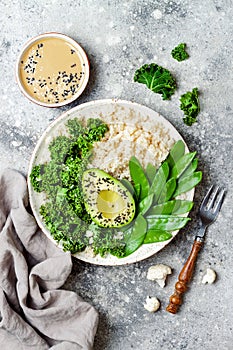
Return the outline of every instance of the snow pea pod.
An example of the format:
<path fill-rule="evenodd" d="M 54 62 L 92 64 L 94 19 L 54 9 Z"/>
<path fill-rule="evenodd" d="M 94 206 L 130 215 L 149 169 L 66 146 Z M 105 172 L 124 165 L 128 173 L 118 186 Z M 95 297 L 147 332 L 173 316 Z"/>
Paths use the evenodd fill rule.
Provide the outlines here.
<path fill-rule="evenodd" d="M 199 172 L 195 172 L 192 174 L 183 178 L 178 181 L 177 187 L 174 193 L 174 197 L 175 197 L 190 190 L 194 187 L 201 181 L 202 177 L 202 173 L 200 170 Z"/>
<path fill-rule="evenodd" d="M 178 200 L 173 200 L 151 207 L 147 213 L 147 215 L 154 215 L 165 214 L 170 215 L 168 214 L 176 215 L 183 214 L 188 212 L 192 209 L 193 205 L 193 203 L 192 201 L 184 200 L 176 199 Z"/>
<path fill-rule="evenodd" d="M 157 242 L 161 242 L 169 239 L 172 238 L 172 234 L 169 232 L 161 230 L 157 230 L 151 229 L 152 230 L 148 230 L 143 242 L 145 244 L 153 243 Z"/>
<path fill-rule="evenodd" d="M 157 203 L 160 204 L 165 202 L 169 200 L 172 196 L 176 188 L 176 180 L 174 178 L 170 178 L 163 187 L 158 199 L 157 198 Z"/>
<path fill-rule="evenodd" d="M 182 174 L 183 175 L 181 175 L 179 180 L 194 173 L 197 168 L 198 163 L 198 159 L 196 158 L 194 158 L 190 165 L 187 168 Z"/>
<path fill-rule="evenodd" d="M 135 191 L 133 186 L 130 181 L 129 181 L 126 179 L 122 179 L 121 182 L 128 190 L 133 196 L 135 192 Z"/>
<path fill-rule="evenodd" d="M 148 229 L 162 230 L 167 231 L 173 231 L 178 230 L 185 226 L 185 225 L 189 220 L 190 222 L 190 218 L 184 217 L 175 216 L 167 215 L 147 215 L 146 218 L 148 225 Z"/>
<path fill-rule="evenodd" d="M 142 200 L 139 204 L 139 212 L 143 215 L 149 210 L 153 202 L 153 194 L 151 195 L 149 195 Z"/>
<path fill-rule="evenodd" d="M 179 159 L 184 155 L 185 151 L 185 146 L 183 141 L 182 140 L 178 140 L 171 149 L 167 158 L 167 161 L 170 167 L 172 168 Z"/>
<path fill-rule="evenodd" d="M 147 230 L 147 222 L 144 217 L 140 214 L 139 214 L 135 220 L 131 233 L 130 233 L 126 242 L 125 252 L 124 257 L 129 255 L 131 254 L 139 248 L 142 244 L 144 240 Z"/>
<path fill-rule="evenodd" d="M 158 171 L 157 171 L 152 184 L 149 190 L 149 194 L 154 194 L 154 204 L 156 203 L 165 184 L 169 174 L 169 167 L 167 162 L 166 161 L 159 167 Z"/>
<path fill-rule="evenodd" d="M 180 177 L 184 171 L 185 171 L 192 161 L 196 154 L 196 152 L 192 152 L 184 155 L 178 160 L 172 168 L 171 173 L 171 177 L 174 177 L 175 179 Z"/>
<path fill-rule="evenodd" d="M 148 194 L 149 188 L 149 182 L 146 176 L 142 167 L 136 157 L 132 156 L 129 162 L 129 168 L 131 177 L 134 183 L 134 185 L 140 184 L 141 189 L 139 199 L 141 200 L 145 198 Z"/>
<path fill-rule="evenodd" d="M 140 184 L 136 184 L 134 185 L 134 189 L 136 200 L 137 201 L 139 201 L 141 190 L 141 185 Z"/>
<path fill-rule="evenodd" d="M 151 184 L 152 184 L 157 170 L 155 166 L 150 163 L 148 163 L 146 169 L 146 174 L 148 179 L 150 183 Z"/>

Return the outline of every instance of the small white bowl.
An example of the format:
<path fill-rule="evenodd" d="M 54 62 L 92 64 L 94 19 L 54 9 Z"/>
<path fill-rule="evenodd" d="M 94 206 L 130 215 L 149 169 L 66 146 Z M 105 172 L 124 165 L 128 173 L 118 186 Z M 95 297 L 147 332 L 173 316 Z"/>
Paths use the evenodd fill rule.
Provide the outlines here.
<path fill-rule="evenodd" d="M 57 32 L 50 32 L 36 36 L 27 42 L 21 51 L 16 64 L 16 79 L 22 93 L 31 101 L 42 106 L 49 107 L 59 107 L 70 103 L 77 99 L 83 92 L 89 80 L 90 68 L 88 58 L 85 52 L 77 42 L 68 36 Z M 76 63 L 70 65 L 71 61 Z M 67 54 L 70 49 L 70 56 Z M 64 65 L 66 61 L 67 66 Z M 59 49 L 61 51 L 55 51 Z M 67 72 L 65 68 L 69 70 Z"/>

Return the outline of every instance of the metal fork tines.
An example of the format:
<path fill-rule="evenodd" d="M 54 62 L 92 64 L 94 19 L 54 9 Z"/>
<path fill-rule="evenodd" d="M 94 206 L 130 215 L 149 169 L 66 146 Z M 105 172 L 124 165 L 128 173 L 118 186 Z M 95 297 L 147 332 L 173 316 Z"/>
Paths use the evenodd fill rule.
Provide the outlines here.
<path fill-rule="evenodd" d="M 220 187 L 212 185 L 209 189 L 201 204 L 199 211 L 199 216 L 201 220 L 202 224 L 200 231 L 197 236 L 201 238 L 201 239 L 204 237 L 205 231 L 208 225 L 212 224 L 216 219 L 218 214 L 220 211 L 224 198 L 226 191 L 225 189 L 221 189 Z"/>

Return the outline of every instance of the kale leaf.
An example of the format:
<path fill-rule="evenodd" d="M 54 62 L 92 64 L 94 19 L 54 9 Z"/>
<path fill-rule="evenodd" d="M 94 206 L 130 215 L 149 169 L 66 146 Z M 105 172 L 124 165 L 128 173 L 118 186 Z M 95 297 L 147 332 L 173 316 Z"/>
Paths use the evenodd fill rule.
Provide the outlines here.
<path fill-rule="evenodd" d="M 103 120 L 90 118 L 87 122 L 85 127 L 77 118 L 68 120 L 66 126 L 70 136 L 59 136 L 53 139 L 49 145 L 50 156 L 51 160 L 44 164 L 35 165 L 32 170 L 30 175 L 30 179 L 33 189 L 37 192 L 45 192 L 48 199 L 40 208 L 40 213 L 46 226 L 55 240 L 62 244 L 64 250 L 73 253 L 83 250 L 89 244 L 89 240 L 86 234 L 87 229 L 92 221 L 85 208 L 81 182 L 83 172 L 85 171 L 89 162 L 92 152 L 93 143 L 102 139 L 109 127 L 101 121 Z"/>
<path fill-rule="evenodd" d="M 186 45 L 185 43 L 180 43 L 179 45 L 174 48 L 171 52 L 172 57 L 178 61 L 179 61 L 179 62 L 189 58 L 189 56 L 187 52 L 185 51 Z"/>
<path fill-rule="evenodd" d="M 180 109 L 184 111 L 184 112 L 185 118 L 184 116 L 183 120 L 186 125 L 190 126 L 197 121 L 197 116 L 200 111 L 200 108 L 198 94 L 198 90 L 199 89 L 195 88 L 191 91 L 189 91 L 182 95 L 181 94 L 180 100 L 181 104 L 180 105 Z"/>
<path fill-rule="evenodd" d="M 147 87 L 154 92 L 162 95 L 162 100 L 166 100 L 170 98 L 172 94 L 174 94 L 176 87 L 176 83 L 175 79 L 170 72 L 166 69 L 154 63 L 150 63 L 152 64 L 146 64 L 136 70 L 134 77 L 134 81 L 139 83 L 146 84 Z"/>
<path fill-rule="evenodd" d="M 119 234 L 119 230 L 112 228 L 104 228 L 100 227 L 93 223 L 89 226 L 89 231 L 90 229 L 93 234 L 92 239 L 93 240 L 92 247 L 94 254 L 100 254 L 101 257 L 105 257 L 109 253 L 119 258 L 124 257 L 125 253 L 125 245 L 126 247 L 125 241 L 121 238 Z"/>
<path fill-rule="evenodd" d="M 34 190 L 37 192 L 41 192 L 43 191 L 42 184 L 42 177 L 44 166 L 42 165 L 37 165 L 35 166 L 34 166 L 31 172 L 30 176 L 30 180 Z"/>

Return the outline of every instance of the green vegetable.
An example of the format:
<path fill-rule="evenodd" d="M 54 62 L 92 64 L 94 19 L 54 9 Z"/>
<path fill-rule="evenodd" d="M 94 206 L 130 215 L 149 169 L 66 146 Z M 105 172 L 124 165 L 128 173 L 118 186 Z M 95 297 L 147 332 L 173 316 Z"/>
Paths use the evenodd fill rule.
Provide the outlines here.
<path fill-rule="evenodd" d="M 148 88 L 154 92 L 162 95 L 163 100 L 166 100 L 170 98 L 174 93 L 176 89 L 176 83 L 175 79 L 170 72 L 166 69 L 154 63 L 150 63 L 152 64 L 146 64 L 136 70 L 134 77 L 134 82 L 145 84 Z"/>
<path fill-rule="evenodd" d="M 133 187 L 134 189 L 135 194 L 135 198 L 138 202 L 139 201 L 141 192 L 141 186 L 138 182 L 136 185 L 135 183 Z"/>
<path fill-rule="evenodd" d="M 172 238 L 172 234 L 170 232 L 159 230 L 149 229 L 151 230 L 148 230 L 144 239 L 143 243 L 146 244 L 152 243 L 161 242 L 165 241 L 171 238 Z"/>
<path fill-rule="evenodd" d="M 126 242 L 125 252 L 124 256 L 127 256 L 131 254 L 139 248 L 143 242 L 147 231 L 147 222 L 141 214 L 139 214 L 135 220 L 133 227 L 129 236 Z"/>
<path fill-rule="evenodd" d="M 180 43 L 179 45 L 174 48 L 171 52 L 172 57 L 178 61 L 179 61 L 179 62 L 184 60 L 188 58 L 189 58 L 189 56 L 187 52 L 185 51 L 186 45 L 185 43 Z"/>
<path fill-rule="evenodd" d="M 171 171 L 171 176 L 175 179 L 179 178 L 182 174 L 185 171 L 192 161 L 196 154 L 196 152 L 191 152 L 193 153 L 188 153 L 182 156 L 175 164 L 172 168 Z"/>
<path fill-rule="evenodd" d="M 163 187 L 159 196 L 157 200 L 157 203 L 160 204 L 168 201 L 172 196 L 176 188 L 176 181 L 173 177 L 169 179 Z"/>
<path fill-rule="evenodd" d="M 138 209 L 139 207 L 139 211 L 143 216 L 148 211 L 151 206 L 153 202 L 153 194 L 149 195 L 142 200 L 139 204 Z"/>
<path fill-rule="evenodd" d="M 181 179 L 187 176 L 192 174 L 197 169 L 198 163 L 198 159 L 196 158 L 194 158 L 192 162 L 182 174 L 180 177 L 180 179 Z"/>
<path fill-rule="evenodd" d="M 183 214 L 188 212 L 192 209 L 193 205 L 193 202 L 191 201 L 186 200 L 182 200 L 176 199 L 178 200 L 172 200 L 158 205 L 152 206 L 149 210 L 147 214 L 150 215 L 154 215 L 165 214 L 170 215 L 168 214 L 176 215 Z"/>
<path fill-rule="evenodd" d="M 133 196 L 135 193 L 134 187 L 133 186 L 130 181 L 126 179 L 122 179 L 121 182 L 128 190 Z"/>
<path fill-rule="evenodd" d="M 148 229 L 158 230 L 169 231 L 173 231 L 178 230 L 185 226 L 185 225 L 190 219 L 191 218 L 168 215 L 149 215 L 146 217 L 148 225 Z"/>
<path fill-rule="evenodd" d="M 30 180 L 34 190 L 37 192 L 42 192 L 43 188 L 42 187 L 42 182 L 43 166 L 41 165 L 38 165 L 34 166 L 30 175 Z"/>
<path fill-rule="evenodd" d="M 185 112 L 184 113 L 185 117 L 183 119 L 184 123 L 189 126 L 190 126 L 197 121 L 197 116 L 200 111 L 200 108 L 198 94 L 198 90 L 199 89 L 195 88 L 191 91 L 189 91 L 182 95 L 181 94 L 180 100 L 181 104 L 180 105 L 180 109 Z"/>
<path fill-rule="evenodd" d="M 148 163 L 146 169 L 146 175 L 148 179 L 150 184 L 152 184 L 153 181 L 157 171 L 156 167 L 150 163 Z"/>
<path fill-rule="evenodd" d="M 107 125 L 98 119 L 91 119 L 87 121 L 87 126 L 82 125 L 78 119 L 75 118 L 68 121 L 66 126 L 70 136 L 59 136 L 53 139 L 49 145 L 51 160 L 47 163 L 34 166 L 30 175 L 30 181 L 35 191 L 40 192 L 45 192 L 48 199 L 46 203 L 40 207 L 40 213 L 47 227 L 56 241 L 62 243 L 64 250 L 68 250 L 73 253 L 83 250 L 89 243 L 86 233 L 87 229 L 91 222 L 90 216 L 85 209 L 84 200 L 81 188 L 81 181 L 82 175 L 88 165 L 91 154 L 92 146 L 95 141 L 99 141 L 104 135 L 108 129 Z"/>
<path fill-rule="evenodd" d="M 178 140 L 173 146 L 170 151 L 168 156 L 166 160 L 170 168 L 172 168 L 179 159 L 184 155 L 185 151 L 185 146 L 183 141 L 182 140 Z"/>
<path fill-rule="evenodd" d="M 130 174 L 135 186 L 136 185 L 139 184 L 141 189 L 140 192 L 139 199 L 140 201 L 145 198 L 148 194 L 149 187 L 149 183 L 144 171 L 137 158 L 133 156 L 130 160 L 129 163 Z"/>
<path fill-rule="evenodd" d="M 154 203 L 156 203 L 158 201 L 159 197 L 168 177 L 169 173 L 169 167 L 167 162 L 165 161 L 159 168 L 155 176 L 148 193 L 154 195 Z"/>
<path fill-rule="evenodd" d="M 183 178 L 178 181 L 178 184 L 174 194 L 174 198 L 175 197 L 190 190 L 194 187 L 201 181 L 202 177 L 202 172 L 198 171 L 200 172 L 195 172 Z"/>
<path fill-rule="evenodd" d="M 119 258 L 123 257 L 125 253 L 125 242 L 116 238 L 117 232 L 115 229 L 107 229 L 101 228 L 94 224 L 91 224 L 88 229 L 89 230 L 94 233 L 93 234 L 93 240 L 92 247 L 94 254 L 100 254 L 101 257 L 105 257 L 109 253 Z"/>

